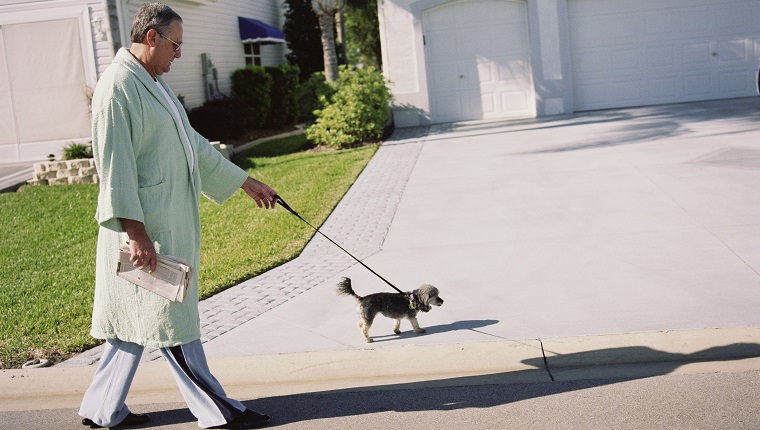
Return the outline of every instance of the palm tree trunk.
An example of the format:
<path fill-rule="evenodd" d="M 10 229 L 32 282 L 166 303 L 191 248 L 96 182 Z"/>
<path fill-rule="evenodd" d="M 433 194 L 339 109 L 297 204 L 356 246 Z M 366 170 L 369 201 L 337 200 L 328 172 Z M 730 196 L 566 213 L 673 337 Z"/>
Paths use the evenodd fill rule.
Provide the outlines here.
<path fill-rule="evenodd" d="M 335 15 L 335 22 L 337 38 L 337 42 L 339 47 L 338 57 L 340 64 L 348 64 L 348 60 L 346 50 L 346 45 L 345 28 L 343 11 L 341 8 Z"/>
<path fill-rule="evenodd" d="M 326 82 L 335 82 L 338 78 L 338 63 L 336 53 L 334 31 L 334 23 L 335 6 L 334 2 L 328 1 L 323 3 L 318 0 L 312 0 L 312 7 L 317 15 L 321 33 L 321 39 L 323 50 L 323 57 L 325 69 Z"/>

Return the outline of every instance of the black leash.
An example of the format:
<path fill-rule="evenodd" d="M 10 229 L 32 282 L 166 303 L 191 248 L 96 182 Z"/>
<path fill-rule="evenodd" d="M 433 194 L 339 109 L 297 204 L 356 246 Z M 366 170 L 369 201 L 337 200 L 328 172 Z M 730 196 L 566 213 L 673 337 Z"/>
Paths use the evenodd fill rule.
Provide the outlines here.
<path fill-rule="evenodd" d="M 277 204 L 278 204 L 305 223 L 343 251 L 368 270 L 389 285 L 395 290 L 403 295 L 407 295 L 408 294 L 402 291 L 390 282 L 384 278 L 364 263 L 350 253 L 337 243 L 323 233 L 303 218 L 294 210 L 279 196 L 275 195 Z"/>

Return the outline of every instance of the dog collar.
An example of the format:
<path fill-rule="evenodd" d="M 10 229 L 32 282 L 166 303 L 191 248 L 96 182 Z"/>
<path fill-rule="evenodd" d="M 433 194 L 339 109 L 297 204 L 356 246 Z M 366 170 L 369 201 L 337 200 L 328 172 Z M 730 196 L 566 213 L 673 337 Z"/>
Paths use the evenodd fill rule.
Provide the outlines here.
<path fill-rule="evenodd" d="M 410 292 L 409 295 L 409 308 L 411 309 L 415 309 L 417 308 L 416 299 L 413 292 Z"/>

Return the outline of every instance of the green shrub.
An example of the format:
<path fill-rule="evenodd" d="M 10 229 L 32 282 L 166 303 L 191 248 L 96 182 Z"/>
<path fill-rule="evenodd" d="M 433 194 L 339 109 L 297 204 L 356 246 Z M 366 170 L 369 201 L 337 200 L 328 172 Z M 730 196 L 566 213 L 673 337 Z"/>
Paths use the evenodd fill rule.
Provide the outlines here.
<path fill-rule="evenodd" d="M 313 123 L 316 118 L 315 111 L 322 109 L 335 92 L 335 88 L 326 82 L 325 72 L 317 72 L 313 74 L 298 87 L 299 122 Z"/>
<path fill-rule="evenodd" d="M 75 143 L 71 143 L 63 149 L 62 154 L 62 159 L 65 160 L 81 159 L 86 158 L 93 158 L 92 149 L 90 145 Z"/>
<path fill-rule="evenodd" d="M 335 84 L 337 90 L 323 109 L 317 111 L 317 121 L 306 130 L 306 137 L 317 144 L 343 148 L 356 143 L 374 141 L 381 137 L 388 117 L 388 112 L 392 96 L 387 86 L 386 81 L 381 72 L 372 67 L 359 69 L 348 66 L 341 66 L 339 78 Z"/>
<path fill-rule="evenodd" d="M 243 128 L 237 111 L 231 99 L 209 101 L 198 107 L 191 110 L 188 115 L 191 126 L 203 136 L 212 141 L 220 141 L 237 138 L 241 136 L 243 132 Z"/>
<path fill-rule="evenodd" d="M 299 70 L 298 66 L 293 66 L 285 65 L 266 67 L 265 70 L 272 78 L 272 84 L 270 96 L 271 103 L 266 124 L 267 128 L 278 130 L 285 129 L 286 127 L 295 125 L 298 119 L 299 111 L 297 94 L 299 83 Z"/>
<path fill-rule="evenodd" d="M 271 104 L 271 91 L 273 78 L 265 71 L 263 67 L 255 66 L 249 66 L 244 68 L 233 71 L 231 75 L 232 91 L 233 101 L 241 116 L 242 126 L 247 129 L 253 129 L 262 128 L 266 122 Z"/>

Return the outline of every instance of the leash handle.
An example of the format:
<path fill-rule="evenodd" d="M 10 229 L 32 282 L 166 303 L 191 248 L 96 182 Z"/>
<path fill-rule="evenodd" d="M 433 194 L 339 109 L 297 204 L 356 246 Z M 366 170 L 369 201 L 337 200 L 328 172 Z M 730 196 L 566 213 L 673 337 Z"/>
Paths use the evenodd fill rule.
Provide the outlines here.
<path fill-rule="evenodd" d="M 376 272 L 337 243 L 307 221 L 288 205 L 279 195 L 275 195 L 276 203 L 308 225 L 318 233 L 328 240 L 368 270 L 386 283 L 399 293 L 405 295 L 408 294 L 402 291 L 390 282 Z"/>
<path fill-rule="evenodd" d="M 279 195 L 275 194 L 274 198 L 276 199 L 276 204 L 278 204 L 292 214 L 302 219 L 299 214 L 292 209 Z"/>

